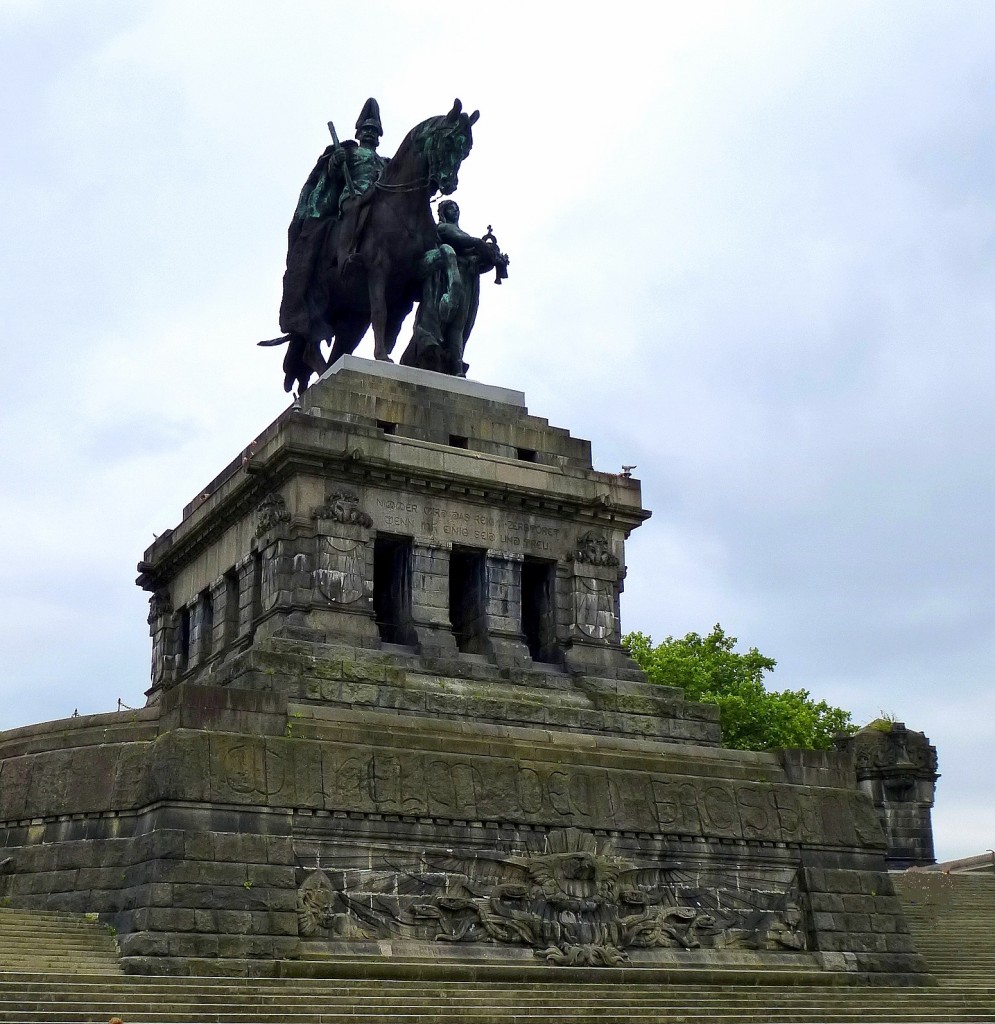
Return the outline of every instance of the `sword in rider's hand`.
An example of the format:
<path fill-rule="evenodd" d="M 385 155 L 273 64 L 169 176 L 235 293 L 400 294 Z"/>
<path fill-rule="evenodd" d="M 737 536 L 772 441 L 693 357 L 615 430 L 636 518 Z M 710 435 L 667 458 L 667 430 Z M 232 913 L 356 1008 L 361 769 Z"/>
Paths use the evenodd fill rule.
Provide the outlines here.
<path fill-rule="evenodd" d="M 346 158 L 342 164 L 346 185 L 350 193 L 355 194 L 356 192 L 347 160 Z M 333 141 L 334 151 L 340 151 L 343 149 L 338 138 L 333 122 L 329 121 L 327 125 Z"/>

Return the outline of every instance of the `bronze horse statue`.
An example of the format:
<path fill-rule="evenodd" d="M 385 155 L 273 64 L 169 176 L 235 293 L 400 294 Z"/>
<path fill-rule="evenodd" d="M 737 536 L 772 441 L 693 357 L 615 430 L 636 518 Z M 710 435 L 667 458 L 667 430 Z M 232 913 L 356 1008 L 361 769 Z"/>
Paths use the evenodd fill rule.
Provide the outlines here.
<path fill-rule="evenodd" d="M 421 295 L 424 278 L 433 270 L 426 257 L 439 246 L 437 227 L 431 213 L 430 200 L 437 191 L 449 196 L 458 186 L 458 169 L 472 147 L 472 127 L 480 113 L 465 114 L 458 98 L 449 113 L 428 119 L 411 129 L 370 191 L 352 202 L 360 203 L 351 252 L 342 253 L 342 218 L 330 225 L 313 278 L 317 285 L 310 289 L 311 327 L 308 334 L 291 333 L 259 345 L 289 344 L 283 365 L 285 390 L 290 391 L 296 381 L 299 391 L 304 391 L 314 373 L 321 374 L 344 354 L 352 354 L 372 324 L 375 359 L 389 361 L 403 321 Z M 333 342 L 327 361 L 322 355 L 321 341 Z"/>

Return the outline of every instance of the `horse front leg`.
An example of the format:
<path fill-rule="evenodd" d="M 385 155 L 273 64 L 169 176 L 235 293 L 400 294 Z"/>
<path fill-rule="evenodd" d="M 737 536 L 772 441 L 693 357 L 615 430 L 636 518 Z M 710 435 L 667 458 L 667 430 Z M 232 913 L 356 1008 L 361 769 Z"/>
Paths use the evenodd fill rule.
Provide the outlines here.
<path fill-rule="evenodd" d="M 353 353 L 370 325 L 369 320 L 361 316 L 346 318 L 340 318 L 336 331 L 333 345 L 328 360 L 329 368 L 344 355 Z"/>
<path fill-rule="evenodd" d="M 374 334 L 374 358 L 381 361 L 390 361 L 390 352 L 396 339 L 396 332 L 393 338 L 389 337 L 387 301 L 385 276 L 375 269 L 371 269 L 369 277 L 369 291 L 372 329 Z"/>

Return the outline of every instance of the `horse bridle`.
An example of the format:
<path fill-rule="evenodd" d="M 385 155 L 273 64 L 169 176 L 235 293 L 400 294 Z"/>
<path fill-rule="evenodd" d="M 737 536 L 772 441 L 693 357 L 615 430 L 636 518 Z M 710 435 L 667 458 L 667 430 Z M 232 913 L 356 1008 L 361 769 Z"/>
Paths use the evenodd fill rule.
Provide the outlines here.
<path fill-rule="evenodd" d="M 431 176 L 426 176 L 424 180 L 397 184 L 385 184 L 378 180 L 374 184 L 375 187 L 389 193 L 402 193 L 416 191 L 429 185 L 431 180 Z"/>

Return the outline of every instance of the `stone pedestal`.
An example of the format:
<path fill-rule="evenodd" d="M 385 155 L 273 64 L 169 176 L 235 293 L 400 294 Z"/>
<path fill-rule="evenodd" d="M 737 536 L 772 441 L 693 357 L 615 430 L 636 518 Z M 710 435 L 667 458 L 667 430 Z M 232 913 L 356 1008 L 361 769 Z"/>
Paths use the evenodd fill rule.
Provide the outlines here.
<path fill-rule="evenodd" d="M 924 976 L 885 869 L 885 839 L 870 799 L 858 792 L 847 753 L 762 754 L 721 749 L 717 708 L 685 702 L 681 691 L 649 684 L 619 645 L 625 538 L 646 518 L 637 480 L 593 470 L 589 444 L 526 412 L 522 394 L 420 371 L 344 359 L 228 466 L 143 557 L 138 581 L 151 594 L 152 680 L 146 709 L 0 733 L 0 845 L 7 861 L 0 896 L 18 906 L 97 912 L 116 927 L 129 970 L 238 973 L 299 973 L 332 959 L 403 961 L 409 975 L 430 964 L 616 968 L 621 965 L 832 971 L 845 980 L 918 981 Z"/>
<path fill-rule="evenodd" d="M 858 786 L 869 798 L 877 811 L 888 845 L 887 860 L 890 869 L 897 870 L 934 864 L 935 858 L 931 822 L 937 774 L 937 753 L 925 734 L 907 729 L 904 723 L 879 720 L 842 741 L 843 748 L 853 755 Z"/>

